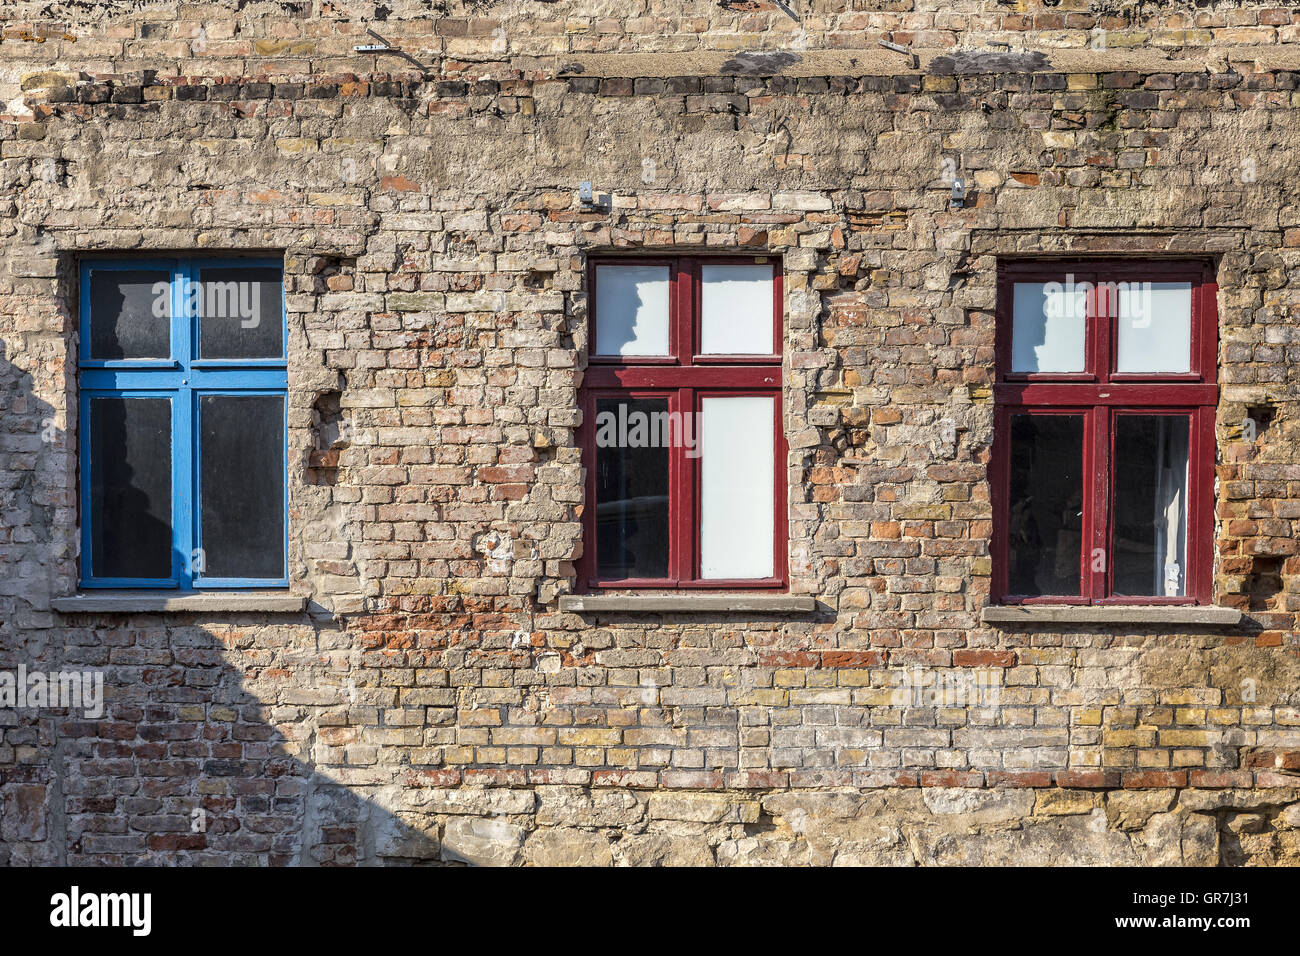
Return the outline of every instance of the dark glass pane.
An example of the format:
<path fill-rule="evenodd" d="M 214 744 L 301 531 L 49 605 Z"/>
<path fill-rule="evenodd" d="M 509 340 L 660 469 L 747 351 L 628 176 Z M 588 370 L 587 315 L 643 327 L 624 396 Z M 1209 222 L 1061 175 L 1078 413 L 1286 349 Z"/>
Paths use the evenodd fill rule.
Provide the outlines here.
<path fill-rule="evenodd" d="M 1009 593 L 1018 596 L 1081 596 L 1082 512 L 1083 508 L 1082 455 L 1083 417 L 1074 415 L 1012 415 L 1011 422 L 1009 518 Z"/>
<path fill-rule="evenodd" d="M 165 398 L 105 398 L 92 398 L 89 403 L 91 569 L 96 578 L 172 578 L 171 402 Z"/>
<path fill-rule="evenodd" d="M 200 285 L 194 290 L 196 311 L 200 318 L 199 352 L 200 358 L 277 358 L 284 355 L 282 308 L 282 271 L 278 268 L 202 268 Z"/>
<path fill-rule="evenodd" d="M 600 578 L 666 578 L 669 558 L 669 434 L 666 428 L 667 399 L 598 399 L 596 403 L 596 478 L 597 573 Z"/>
<path fill-rule="evenodd" d="M 170 274 L 164 269 L 118 270 L 92 269 L 90 275 L 89 356 L 98 360 L 149 358 L 166 358 L 170 356 Z"/>
<path fill-rule="evenodd" d="M 1122 415 L 1117 418 L 1114 450 L 1115 486 L 1113 528 L 1114 593 L 1121 596 L 1185 596 L 1189 419 L 1185 416 Z"/>
<path fill-rule="evenodd" d="M 201 508 L 201 537 L 205 578 L 283 578 L 285 573 L 284 542 L 285 471 L 284 400 L 282 396 L 239 396 L 219 395 L 200 398 Z"/>

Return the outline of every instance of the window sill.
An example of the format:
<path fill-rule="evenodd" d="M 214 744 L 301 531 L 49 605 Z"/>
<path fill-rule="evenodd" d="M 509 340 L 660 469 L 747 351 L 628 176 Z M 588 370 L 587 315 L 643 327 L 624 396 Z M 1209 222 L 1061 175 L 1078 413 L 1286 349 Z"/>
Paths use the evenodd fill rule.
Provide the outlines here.
<path fill-rule="evenodd" d="M 1001 605 L 984 607 L 981 617 L 983 623 L 1005 625 L 1059 623 L 1096 623 L 1182 625 L 1237 625 L 1243 616 L 1239 610 L 1224 607 L 1195 605 L 1099 605 L 1087 606 L 1038 604 L 1034 605 Z"/>
<path fill-rule="evenodd" d="M 675 594 L 595 595 L 564 595 L 559 598 L 560 611 L 578 613 L 623 612 L 660 612 L 683 613 L 701 612 L 806 613 L 816 610 L 816 599 L 810 596 L 754 593 L 700 594 Z"/>
<path fill-rule="evenodd" d="M 53 609 L 63 613 L 235 612 L 300 613 L 306 608 L 307 598 L 283 592 L 210 592 L 185 594 L 150 591 L 105 591 L 99 593 L 85 592 L 51 601 Z"/>

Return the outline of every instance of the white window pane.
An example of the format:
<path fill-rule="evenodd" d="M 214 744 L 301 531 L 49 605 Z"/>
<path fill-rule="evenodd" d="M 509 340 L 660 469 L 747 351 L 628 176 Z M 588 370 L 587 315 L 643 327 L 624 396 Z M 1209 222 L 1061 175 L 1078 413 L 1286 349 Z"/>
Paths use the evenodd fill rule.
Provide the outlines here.
<path fill-rule="evenodd" d="M 701 354 L 773 354 L 773 270 L 770 265 L 736 264 L 732 265 L 704 265 L 701 269 L 701 307 L 702 311 Z"/>
<path fill-rule="evenodd" d="M 596 346 L 598 355 L 649 356 L 669 355 L 669 268 L 665 266 L 635 266 L 610 265 L 596 267 Z"/>
<path fill-rule="evenodd" d="M 774 427 L 775 399 L 760 397 L 703 398 L 701 404 L 701 576 L 705 578 L 766 578 L 774 574 Z"/>
<path fill-rule="evenodd" d="M 1190 371 L 1191 282 L 1136 283 L 1118 283 L 1118 331 L 1117 372 L 1177 373 Z"/>
<path fill-rule="evenodd" d="M 1085 371 L 1086 288 L 1072 283 L 1015 283 L 1013 298 L 1013 326 L 1012 371 L 1065 373 Z"/>

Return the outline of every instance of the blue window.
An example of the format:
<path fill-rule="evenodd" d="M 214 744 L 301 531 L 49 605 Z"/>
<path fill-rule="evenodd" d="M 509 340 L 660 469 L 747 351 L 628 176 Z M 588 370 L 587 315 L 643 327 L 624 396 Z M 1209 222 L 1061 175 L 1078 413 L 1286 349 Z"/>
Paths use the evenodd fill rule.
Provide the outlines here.
<path fill-rule="evenodd" d="M 194 258 L 83 261 L 80 271 L 80 434 L 82 542 L 80 583 L 87 588 L 174 588 L 185 590 L 286 586 L 287 496 L 286 469 L 287 361 L 282 263 L 277 260 Z"/>

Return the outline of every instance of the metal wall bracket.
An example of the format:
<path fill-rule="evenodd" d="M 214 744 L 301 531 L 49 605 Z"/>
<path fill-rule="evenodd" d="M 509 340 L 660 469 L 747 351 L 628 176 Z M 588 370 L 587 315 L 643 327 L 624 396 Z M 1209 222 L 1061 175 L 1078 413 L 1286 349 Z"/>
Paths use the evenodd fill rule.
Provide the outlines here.
<path fill-rule="evenodd" d="M 957 178 L 953 180 L 950 205 L 954 208 L 964 207 L 966 192 L 965 183 L 963 178 Z"/>
<path fill-rule="evenodd" d="M 382 45 L 374 44 L 354 45 L 354 53 L 392 54 L 399 56 L 407 60 L 419 68 L 423 76 L 427 78 L 431 75 L 431 70 L 410 54 L 405 51 L 395 47 L 387 39 L 367 27 L 366 32 L 372 37 L 380 41 Z"/>
<path fill-rule="evenodd" d="M 877 41 L 879 46 L 904 55 L 909 58 L 910 68 L 915 69 L 919 69 L 919 58 L 908 47 L 882 39 Z"/>

